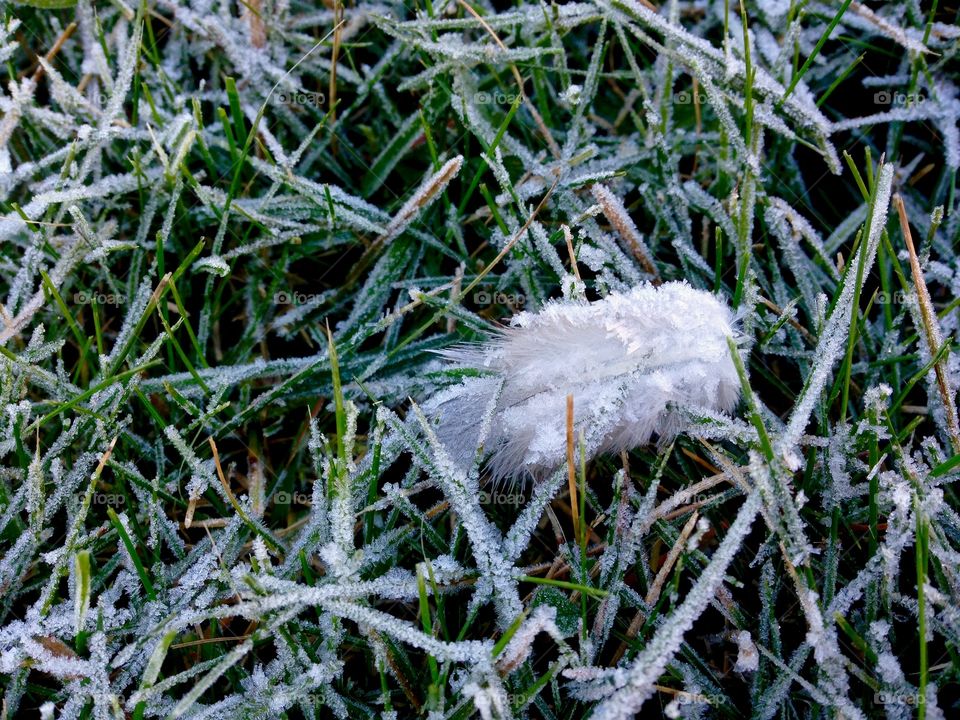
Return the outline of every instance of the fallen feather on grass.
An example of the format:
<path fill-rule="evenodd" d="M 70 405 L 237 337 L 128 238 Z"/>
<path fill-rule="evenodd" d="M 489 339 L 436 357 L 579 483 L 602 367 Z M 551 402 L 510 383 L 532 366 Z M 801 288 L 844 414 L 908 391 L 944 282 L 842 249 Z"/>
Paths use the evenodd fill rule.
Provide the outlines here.
<path fill-rule="evenodd" d="M 478 451 L 475 444 L 484 406 L 503 383 L 486 449 L 492 453 L 488 466 L 495 480 L 527 474 L 539 479 L 563 464 L 565 448 L 564 404 L 568 393 L 574 396 L 576 432 L 583 432 L 588 456 L 631 449 L 649 443 L 656 435 L 662 443 L 684 431 L 686 424 L 677 408 L 703 408 L 728 412 L 734 408 L 739 396 L 739 381 L 725 339 L 735 336 L 735 319 L 729 308 L 715 296 L 679 281 L 656 286 L 644 284 L 624 293 L 613 293 L 598 302 L 550 301 L 538 313 L 522 312 L 484 343 L 463 345 L 441 352 L 456 368 L 475 368 L 481 373 L 437 394 L 425 407 L 452 459 L 468 469 Z"/>

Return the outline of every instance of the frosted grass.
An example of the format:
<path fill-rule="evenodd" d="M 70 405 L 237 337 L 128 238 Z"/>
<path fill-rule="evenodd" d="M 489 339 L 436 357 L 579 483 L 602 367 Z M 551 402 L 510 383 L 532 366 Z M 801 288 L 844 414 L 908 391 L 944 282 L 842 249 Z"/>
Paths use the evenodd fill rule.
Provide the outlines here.
<path fill-rule="evenodd" d="M 957 83 L 954 17 L 913 3 L 835 6 L 781 2 L 722 3 L 606 1 L 547 4 L 332 4 L 322 9 L 299 2 L 97 4 L 82 0 L 69 7 L 10 6 L 0 18 L 0 614 L 0 689 L 5 715 L 67 718 L 404 717 L 450 718 L 783 717 L 951 717 L 952 648 L 960 641 L 960 521 L 952 488 L 960 471 L 942 392 L 958 387 Z M 899 192 L 918 252 L 914 269 L 888 205 Z"/>

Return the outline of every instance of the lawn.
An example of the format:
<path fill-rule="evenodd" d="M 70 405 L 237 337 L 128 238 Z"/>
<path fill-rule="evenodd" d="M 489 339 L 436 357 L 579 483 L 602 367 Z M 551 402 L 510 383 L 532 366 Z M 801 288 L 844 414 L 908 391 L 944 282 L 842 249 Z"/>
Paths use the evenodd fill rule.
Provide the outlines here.
<path fill-rule="evenodd" d="M 295 0 L 21 0 L 0 8 L 0 720 L 18 718 L 588 718 L 951 719 L 960 704 L 960 432 L 958 417 L 960 314 L 960 83 L 958 7 L 931 1 L 693 0 L 302 2 Z"/>

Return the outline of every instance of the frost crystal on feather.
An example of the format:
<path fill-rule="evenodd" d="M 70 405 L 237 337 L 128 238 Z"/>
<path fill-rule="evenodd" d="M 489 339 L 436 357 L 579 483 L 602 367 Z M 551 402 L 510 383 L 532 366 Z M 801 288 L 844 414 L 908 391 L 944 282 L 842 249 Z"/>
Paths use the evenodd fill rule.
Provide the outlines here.
<path fill-rule="evenodd" d="M 539 478 L 563 464 L 566 450 L 566 396 L 574 395 L 575 433 L 583 432 L 588 457 L 645 445 L 656 435 L 663 442 L 686 429 L 681 407 L 730 412 L 737 403 L 740 385 L 726 339 L 735 337 L 735 320 L 729 308 L 716 296 L 678 281 L 657 286 L 645 284 L 592 303 L 551 300 L 537 313 L 522 312 L 484 343 L 463 345 L 441 352 L 454 368 L 479 370 L 478 374 L 435 395 L 424 408 L 451 457 L 466 469 L 473 463 L 484 420 L 484 410 L 494 398 L 492 422 L 483 450 L 492 454 L 488 467 L 495 479 L 528 475 Z"/>

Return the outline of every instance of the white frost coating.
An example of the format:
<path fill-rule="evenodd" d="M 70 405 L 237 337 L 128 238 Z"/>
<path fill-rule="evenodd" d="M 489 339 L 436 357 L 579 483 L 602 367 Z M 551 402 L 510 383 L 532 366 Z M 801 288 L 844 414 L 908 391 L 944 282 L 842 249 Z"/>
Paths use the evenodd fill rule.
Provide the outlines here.
<path fill-rule="evenodd" d="M 634 717 L 644 703 L 655 691 L 654 684 L 683 643 L 683 637 L 713 598 L 723 581 L 726 571 L 751 527 L 760 506 L 760 494 L 755 491 L 748 495 L 735 520 L 695 586 L 687 594 L 682 603 L 658 629 L 654 637 L 625 670 L 616 670 L 614 676 L 614 687 L 593 695 L 588 694 L 592 688 L 586 688 L 585 697 L 606 697 L 596 708 L 591 716 L 595 720 L 620 720 Z"/>
<path fill-rule="evenodd" d="M 753 672 L 757 670 L 759 666 L 759 654 L 749 631 L 743 630 L 737 634 L 738 655 L 734 670 L 738 672 Z"/>
<path fill-rule="evenodd" d="M 432 467 L 428 468 L 453 509 L 457 513 L 471 543 L 473 553 L 481 573 L 476 586 L 475 602 L 488 594 L 493 596 L 501 626 L 505 629 L 522 610 L 513 577 L 514 573 L 512 566 L 503 549 L 503 537 L 495 525 L 489 521 L 480 506 L 478 481 L 476 473 L 459 468 L 439 442 L 419 407 L 414 405 L 413 409 L 430 446 Z M 481 410 L 479 443 L 483 442 L 493 408 L 499 396 L 493 394 Z"/>
<path fill-rule="evenodd" d="M 707 40 L 691 33 L 675 22 L 658 14 L 636 0 L 618 0 L 614 3 L 598 0 L 597 4 L 613 16 L 629 19 L 625 24 L 639 38 L 642 34 L 630 21 L 637 20 L 645 27 L 662 34 L 664 39 L 677 43 L 667 51 L 665 46 L 661 49 L 649 37 L 641 37 L 643 41 L 661 52 L 675 53 L 699 77 L 715 110 L 724 113 L 723 103 L 716 103 L 707 84 L 713 80 L 727 84 L 735 77 L 743 81 L 746 75 L 746 65 L 743 60 L 715 47 Z M 816 105 L 814 97 L 805 83 L 800 81 L 779 110 L 799 126 L 811 130 L 818 140 L 819 149 L 832 173 L 840 174 L 840 164 L 834 146 L 826 140 L 831 131 L 831 124 Z M 754 65 L 753 89 L 759 101 L 766 98 L 780 100 L 785 95 L 785 88 L 762 67 Z"/>
<path fill-rule="evenodd" d="M 592 187 L 592 193 L 610 222 L 614 225 L 628 250 L 634 252 L 646 267 L 653 267 L 653 256 L 631 218 L 621 200 L 602 184 L 598 183 Z"/>
<path fill-rule="evenodd" d="M 492 653 L 493 645 L 492 641 L 467 640 L 456 642 L 447 642 L 436 639 L 428 635 L 408 621 L 398 619 L 386 613 L 352 603 L 339 601 L 333 601 L 324 605 L 324 609 L 335 615 L 381 631 L 407 644 L 425 651 L 441 662 L 475 663 L 482 666 L 487 664 Z"/>
<path fill-rule="evenodd" d="M 8 18 L 4 25 L 0 25 L 0 62 L 5 62 L 15 53 L 19 46 L 19 44 L 16 40 L 15 32 L 22 22 L 15 18 Z"/>
<path fill-rule="evenodd" d="M 105 125 L 120 114 L 124 102 L 132 84 L 136 64 L 139 59 L 143 25 L 138 22 L 135 26 L 123 57 L 120 66 L 110 99 L 101 122 Z"/>
<path fill-rule="evenodd" d="M 403 232 L 424 208 L 430 205 L 437 196 L 458 173 L 463 163 L 464 158 L 461 154 L 446 163 L 434 174 L 422 183 L 418 189 L 401 208 L 386 229 L 384 240 L 389 241 Z"/>
<path fill-rule="evenodd" d="M 845 119 L 834 123 L 832 131 L 836 132 L 857 128 L 868 125 L 896 122 L 915 122 L 929 120 L 935 121 L 942 136 L 943 157 L 948 167 L 956 170 L 960 165 L 960 131 L 958 131 L 956 119 L 960 111 L 960 100 L 956 99 L 957 90 L 952 84 L 945 82 L 936 87 L 936 98 L 922 98 L 920 102 L 906 107 L 896 107 L 886 111 L 862 117 Z"/>
<path fill-rule="evenodd" d="M 719 298 L 678 281 L 656 286 L 642 285 L 589 304 L 567 301 L 548 302 L 539 313 L 524 312 L 514 317 L 513 326 L 500 332 L 484 344 L 455 348 L 443 354 L 456 365 L 490 371 L 490 376 L 472 378 L 435 396 L 423 409 L 438 424 L 437 433 L 454 462 L 468 469 L 476 453 L 476 440 L 485 404 L 502 381 L 503 388 L 495 409 L 496 419 L 485 447 L 494 453 L 489 465 L 495 479 L 528 474 L 541 478 L 564 462 L 566 447 L 566 396 L 574 395 L 575 432 L 584 431 L 588 456 L 628 449 L 648 443 L 656 433 L 663 441 L 686 429 L 679 406 L 729 411 L 737 404 L 740 385 L 726 340 L 735 336 L 733 314 Z"/>
<path fill-rule="evenodd" d="M 561 100 L 571 107 L 574 107 L 579 104 L 581 98 L 582 86 L 575 84 L 570 84 L 565 90 L 561 92 L 559 96 Z"/>
<path fill-rule="evenodd" d="M 230 271 L 230 267 L 221 256 L 210 256 L 210 257 L 199 259 L 194 265 L 194 270 L 202 270 L 221 277 L 225 277 L 229 275 Z"/>
<path fill-rule="evenodd" d="M 555 625 L 556 609 L 548 605 L 541 605 L 536 607 L 530 617 L 522 624 L 508 644 L 503 650 L 498 660 L 501 669 L 512 669 L 519 666 L 529 655 L 532 650 L 533 643 L 537 635 L 542 632 L 548 633 L 560 646 L 563 642 L 561 633 Z"/>
<path fill-rule="evenodd" d="M 857 273 L 851 268 L 847 275 L 834 310 L 827 322 L 814 353 L 817 363 L 804 388 L 802 396 L 796 404 L 788 425 L 778 444 L 778 455 L 789 451 L 798 443 L 823 388 L 829 379 L 833 365 L 844 349 L 851 315 Z M 890 198 L 893 175 L 893 163 L 887 163 L 880 170 L 874 206 L 868 225 L 867 241 L 860 252 L 865 252 L 863 278 L 867 277 L 873 264 L 882 231 L 885 227 Z M 859 257 L 851 259 L 851 263 L 858 262 Z"/>
<path fill-rule="evenodd" d="M 198 499 L 210 486 L 215 484 L 213 460 L 202 461 L 184 439 L 173 425 L 169 425 L 165 430 L 166 436 L 182 455 L 184 459 L 191 469 L 191 478 L 188 484 L 189 498 Z"/>

